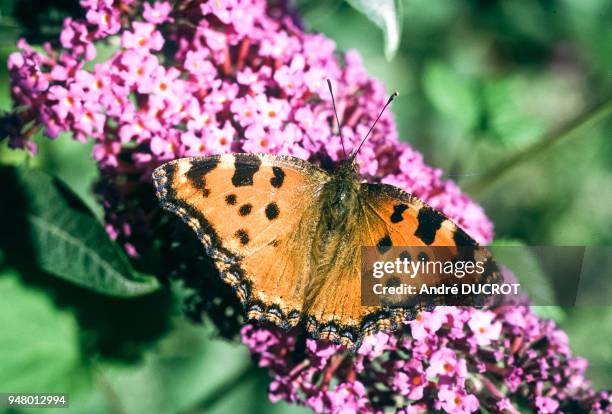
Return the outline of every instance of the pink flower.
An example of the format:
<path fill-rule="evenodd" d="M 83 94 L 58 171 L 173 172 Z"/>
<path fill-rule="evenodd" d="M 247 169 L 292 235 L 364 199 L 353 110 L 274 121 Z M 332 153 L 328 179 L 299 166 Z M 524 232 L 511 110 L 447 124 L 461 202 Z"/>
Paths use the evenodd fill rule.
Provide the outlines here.
<path fill-rule="evenodd" d="M 156 30 L 154 25 L 150 23 L 136 21 L 132 24 L 133 32 L 127 31 L 123 32 L 121 39 L 121 46 L 128 49 L 140 49 L 143 51 L 147 50 L 160 51 L 164 43 L 164 39 L 159 31 Z"/>
<path fill-rule="evenodd" d="M 468 394 L 464 391 L 460 389 L 453 389 L 443 385 L 438 393 L 438 400 L 439 398 L 441 408 L 448 413 L 455 414 L 468 414 L 478 410 L 480 405 L 477 399 L 474 395 Z"/>
<path fill-rule="evenodd" d="M 80 70 L 75 73 L 75 84 L 84 94 L 86 99 L 97 103 L 105 93 L 110 84 L 110 78 L 103 73 L 102 74 L 98 73 L 93 74 L 84 70 Z"/>
<path fill-rule="evenodd" d="M 63 29 L 60 35 L 60 42 L 63 47 L 71 50 L 72 55 L 79 58 L 83 56 L 87 60 L 92 60 L 96 54 L 96 49 L 89 37 L 89 33 L 86 25 L 82 22 L 73 21 L 71 18 L 67 18 L 64 22 Z"/>
<path fill-rule="evenodd" d="M 75 119 L 74 124 L 75 128 L 78 130 L 76 138 L 86 142 L 86 136 L 91 136 L 103 133 L 106 116 L 101 111 L 100 105 L 88 103 L 82 107 L 82 109 L 74 114 Z"/>
<path fill-rule="evenodd" d="M 173 139 L 169 139 L 170 137 L 162 138 L 158 136 L 154 136 L 151 140 L 150 146 L 152 154 L 161 159 L 169 160 L 174 159 L 174 154 L 179 153 L 182 148 L 180 140 L 176 134 Z"/>
<path fill-rule="evenodd" d="M 556 413 L 559 406 L 559 402 L 550 397 L 538 396 L 535 401 L 536 406 L 539 414 L 552 414 Z"/>
<path fill-rule="evenodd" d="M 264 127 L 278 128 L 286 122 L 290 109 L 289 105 L 286 100 L 272 98 L 266 99 L 264 95 L 259 95 L 256 99 L 260 115 L 259 124 Z"/>
<path fill-rule="evenodd" d="M 299 51 L 300 47 L 297 39 L 291 36 L 285 31 L 281 31 L 274 36 L 266 37 L 262 39 L 259 53 L 263 56 L 267 56 L 273 58 L 277 58 L 283 56 L 291 55 L 294 53 Z"/>
<path fill-rule="evenodd" d="M 424 393 L 424 391 L 428 384 L 421 362 L 415 359 L 413 359 L 403 366 L 401 371 L 398 372 L 392 383 L 393 387 L 402 395 L 411 400 L 422 400 Z"/>
<path fill-rule="evenodd" d="M 363 412 L 368 407 L 369 403 L 365 395 L 365 387 L 358 381 L 351 383 L 343 383 L 338 385 L 332 390 L 326 392 L 326 396 L 330 403 L 331 413 L 336 414 L 355 414 Z"/>
<path fill-rule="evenodd" d="M 242 144 L 242 150 L 245 152 L 261 153 L 262 152 L 274 152 L 274 149 L 277 148 L 278 138 L 279 138 L 278 134 L 272 134 L 268 132 L 260 125 L 250 125 L 245 131 L 246 140 Z"/>
<path fill-rule="evenodd" d="M 201 4 L 200 9 L 203 15 L 212 14 L 218 18 L 222 22 L 226 24 L 231 23 L 231 12 L 234 7 L 238 6 L 238 2 L 233 0 L 231 1 L 212 1 Z"/>
<path fill-rule="evenodd" d="M 217 68 L 209 59 L 210 53 L 205 49 L 194 51 L 188 51 L 186 55 L 184 66 L 187 71 L 193 76 L 194 80 L 197 84 L 198 88 L 205 88 L 213 82 L 218 77 L 219 73 Z"/>
<path fill-rule="evenodd" d="M 415 339 L 419 340 L 423 340 L 426 336 L 435 334 L 441 327 L 445 319 L 444 315 L 438 312 L 433 313 L 425 312 L 420 312 L 415 319 L 409 322 L 411 329 L 412 335 Z"/>
<path fill-rule="evenodd" d="M 209 149 L 206 144 L 207 140 L 203 138 L 198 136 L 191 131 L 187 131 L 181 134 L 181 142 L 185 148 L 185 156 L 196 156 L 210 153 Z"/>
<path fill-rule="evenodd" d="M 367 336 L 363 341 L 357 351 L 358 355 L 365 355 L 370 358 L 375 358 L 379 356 L 389 347 L 393 346 L 391 336 L 384 332 L 377 332 L 377 333 Z"/>
<path fill-rule="evenodd" d="M 236 135 L 236 130 L 232 127 L 231 123 L 226 121 L 222 128 L 213 127 L 211 132 L 212 136 L 212 140 L 211 149 L 212 153 L 226 153 L 231 151 L 233 140 Z M 206 140 L 211 142 L 211 137 Z"/>
<path fill-rule="evenodd" d="M 285 92 L 290 95 L 295 95 L 304 91 L 304 70 L 306 63 L 303 55 L 298 54 L 291 61 L 290 65 L 282 67 L 275 72 L 274 79 Z"/>
<path fill-rule="evenodd" d="M 248 95 L 237 99 L 232 102 L 230 108 L 234 113 L 238 122 L 244 127 L 247 127 L 255 123 L 259 117 L 259 111 L 258 104 L 255 99 L 251 96 Z"/>
<path fill-rule="evenodd" d="M 427 406 L 424 404 L 412 404 L 401 408 L 396 411 L 397 414 L 424 414 L 428 412 Z"/>
<path fill-rule="evenodd" d="M 52 107 L 60 122 L 64 120 L 75 111 L 78 111 L 81 106 L 81 102 L 79 98 L 73 94 L 74 90 L 70 91 L 62 86 L 54 85 L 49 88 L 48 96 L 50 100 L 54 100 L 58 102 Z"/>
<path fill-rule="evenodd" d="M 104 166 L 114 168 L 118 167 L 118 160 L 117 155 L 119 154 L 121 147 L 121 143 L 117 141 L 109 141 L 102 144 L 95 144 L 93 150 L 92 155 L 93 159 L 99 162 Z M 116 237 L 117 233 L 112 227 L 108 227 L 107 230 L 111 230 L 110 234 Z"/>
<path fill-rule="evenodd" d="M 455 376 L 461 378 L 465 378 L 467 371 L 466 361 L 463 359 L 459 359 L 453 350 L 446 348 L 441 348 L 433 353 L 429 361 L 429 366 L 426 371 L 427 377 L 430 378 L 435 378 L 441 376 Z"/>
<path fill-rule="evenodd" d="M 493 312 L 488 312 L 484 311 L 479 313 L 476 317 L 471 318 L 468 322 L 468 325 L 472 331 L 478 345 L 482 346 L 490 344 L 493 340 L 497 340 L 500 336 L 502 327 L 500 322 L 493 322 L 496 316 Z"/>
<path fill-rule="evenodd" d="M 141 93 L 145 93 L 152 88 L 153 74 L 159 66 L 158 58 L 154 55 L 146 54 L 142 54 L 134 50 L 128 50 L 120 56 L 120 61 L 122 65 L 115 69 L 128 87 L 136 86 L 136 90 Z"/>
<path fill-rule="evenodd" d="M 514 413 L 515 412 L 510 400 L 510 399 L 507 398 L 503 398 L 497 402 L 496 407 L 496 408 L 500 410 L 500 412 L 510 412 Z"/>
<path fill-rule="evenodd" d="M 157 1 L 152 5 L 146 2 L 143 5 L 143 15 L 144 19 L 153 24 L 161 24 L 167 22 L 173 22 L 173 20 L 170 16 L 171 10 L 172 12 L 172 7 L 170 3 L 166 1 Z"/>
<path fill-rule="evenodd" d="M 101 9 L 91 9 L 86 13 L 86 18 L 89 23 L 97 27 L 96 36 L 111 35 L 117 33 L 120 29 L 119 13 L 114 9 L 109 6 Z"/>
<path fill-rule="evenodd" d="M 180 72 L 174 68 L 166 69 L 160 66 L 152 74 L 152 82 L 149 83 L 147 88 L 143 88 L 141 92 L 149 94 L 149 104 L 161 110 L 169 108 L 167 106 L 180 105 L 179 90 L 181 86 L 181 81 L 179 80 Z"/>

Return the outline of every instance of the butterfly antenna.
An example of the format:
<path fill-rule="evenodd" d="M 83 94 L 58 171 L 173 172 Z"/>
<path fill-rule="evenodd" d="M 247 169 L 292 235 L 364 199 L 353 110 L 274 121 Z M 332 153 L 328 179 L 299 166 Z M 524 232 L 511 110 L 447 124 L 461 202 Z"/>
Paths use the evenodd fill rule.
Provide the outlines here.
<path fill-rule="evenodd" d="M 329 79 L 326 79 L 327 83 L 330 93 L 332 99 L 332 103 L 335 117 L 338 128 L 339 136 L 340 134 L 341 141 L 344 157 L 346 160 L 347 156 L 344 143 L 344 139 L 342 134 L 341 127 L 336 108 L 336 106 L 333 92 L 331 82 Z"/>
<path fill-rule="evenodd" d="M 351 162 L 353 161 L 360 150 L 362 146 L 366 141 L 370 134 L 373 130 L 386 109 L 390 104 L 399 94 L 398 92 L 394 92 L 390 97 L 373 123 L 371 127 L 355 151 L 354 150 L 349 159 Z"/>

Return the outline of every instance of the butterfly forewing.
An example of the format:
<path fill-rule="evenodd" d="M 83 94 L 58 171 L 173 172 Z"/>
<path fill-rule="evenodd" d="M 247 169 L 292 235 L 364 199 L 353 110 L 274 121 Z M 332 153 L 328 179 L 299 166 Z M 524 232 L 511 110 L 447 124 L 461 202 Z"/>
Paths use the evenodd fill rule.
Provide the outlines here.
<path fill-rule="evenodd" d="M 280 325 L 295 325 L 299 321 L 304 300 L 304 291 L 310 271 L 310 252 L 314 230 L 312 223 L 318 219 L 311 216 L 319 210 L 317 194 L 329 177 L 327 173 L 302 160 L 290 157 L 255 154 L 227 154 L 218 156 L 180 159 L 166 164 L 156 170 L 154 176 L 159 198 L 165 208 L 174 212 L 196 231 L 208 253 L 214 260 L 223 279 L 235 288 L 251 319 L 265 319 Z"/>

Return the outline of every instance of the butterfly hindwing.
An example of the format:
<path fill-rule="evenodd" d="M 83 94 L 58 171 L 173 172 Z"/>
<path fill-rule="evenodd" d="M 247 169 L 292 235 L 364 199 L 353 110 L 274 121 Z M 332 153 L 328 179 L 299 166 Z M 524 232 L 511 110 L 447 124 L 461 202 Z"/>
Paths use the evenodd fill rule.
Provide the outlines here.
<path fill-rule="evenodd" d="M 223 279 L 234 288 L 245 306 L 249 319 L 265 319 L 280 325 L 296 325 L 300 318 L 305 288 L 310 270 L 309 241 L 313 239 L 312 215 L 318 211 L 316 194 L 329 178 L 327 173 L 297 158 L 259 154 L 227 154 L 215 156 L 180 159 L 163 165 L 155 171 L 154 177 L 159 197 L 163 207 L 177 214 L 196 231 L 207 252 L 213 259 Z"/>

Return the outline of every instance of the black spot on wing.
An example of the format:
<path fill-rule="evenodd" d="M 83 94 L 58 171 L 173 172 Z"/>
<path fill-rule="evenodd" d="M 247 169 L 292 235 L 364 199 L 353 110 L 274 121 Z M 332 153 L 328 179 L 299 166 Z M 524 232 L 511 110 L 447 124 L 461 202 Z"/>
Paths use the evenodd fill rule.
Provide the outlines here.
<path fill-rule="evenodd" d="M 237 201 L 237 198 L 235 194 L 230 194 L 225 197 L 225 200 L 228 205 L 235 205 Z"/>
<path fill-rule="evenodd" d="M 385 253 L 392 247 L 392 243 L 391 239 L 389 235 L 386 235 L 386 236 L 379 240 L 377 244 L 378 250 L 380 254 L 384 254 Z"/>
<path fill-rule="evenodd" d="M 259 169 L 261 164 L 261 160 L 258 156 L 250 154 L 236 154 L 234 163 L 235 169 L 234 174 L 232 177 L 232 184 L 237 187 L 240 186 L 248 186 L 253 185 L 253 179 L 254 175 Z"/>
<path fill-rule="evenodd" d="M 268 219 L 269 220 L 273 220 L 278 217 L 279 213 L 279 209 L 276 203 L 272 202 L 267 205 L 265 210 L 265 214 Z"/>
<path fill-rule="evenodd" d="M 418 222 L 418 226 L 414 234 L 416 236 L 420 238 L 425 244 L 430 245 L 435 239 L 436 234 L 442 223 L 445 219 L 442 214 L 430 207 L 422 207 L 419 211 L 417 216 Z"/>
<path fill-rule="evenodd" d="M 239 211 L 239 215 L 242 216 L 246 216 L 250 214 L 252 210 L 252 204 L 248 203 L 247 203 L 240 206 Z"/>
<path fill-rule="evenodd" d="M 397 287 L 401 286 L 401 279 L 395 276 L 393 277 L 391 277 L 385 281 L 385 286 L 388 287 Z"/>
<path fill-rule="evenodd" d="M 398 223 L 404 220 L 402 215 L 404 211 L 408 209 L 408 206 L 405 204 L 398 204 L 393 207 L 393 212 L 391 216 L 390 217 L 391 222 L 394 223 Z"/>
<path fill-rule="evenodd" d="M 476 246 L 477 244 L 473 239 L 462 230 L 458 227 L 455 230 L 453 237 L 454 241 L 457 246 Z"/>
<path fill-rule="evenodd" d="M 412 259 L 412 258 L 409 252 L 406 251 L 402 251 L 399 256 L 400 260 L 403 261 L 411 261 Z"/>
<path fill-rule="evenodd" d="M 236 231 L 235 235 L 239 240 L 242 245 L 245 245 L 249 243 L 250 239 L 247 231 L 243 229 L 240 229 Z"/>
<path fill-rule="evenodd" d="M 214 155 L 201 160 L 193 161 L 189 169 L 186 174 L 187 178 L 193 186 L 201 190 L 204 197 L 208 197 L 210 193 L 210 189 L 206 188 L 206 182 L 205 177 L 208 173 L 216 168 L 219 163 L 220 155 Z"/>
<path fill-rule="evenodd" d="M 276 188 L 280 188 L 283 185 L 285 174 L 282 168 L 274 166 L 272 169 L 274 175 L 270 180 L 272 186 Z"/>

